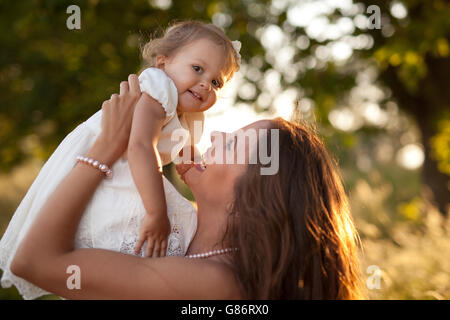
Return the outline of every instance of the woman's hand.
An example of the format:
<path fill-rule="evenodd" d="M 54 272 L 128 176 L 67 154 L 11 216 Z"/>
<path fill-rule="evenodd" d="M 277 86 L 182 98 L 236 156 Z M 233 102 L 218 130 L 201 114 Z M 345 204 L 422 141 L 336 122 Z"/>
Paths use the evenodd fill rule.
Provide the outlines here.
<path fill-rule="evenodd" d="M 138 77 L 132 73 L 128 78 L 128 82 L 124 81 L 120 83 L 120 94 L 113 94 L 109 100 L 103 102 L 102 107 L 102 130 L 96 142 L 96 147 L 105 151 L 109 156 L 103 160 L 111 166 L 116 160 L 120 158 L 127 149 L 135 106 L 141 95 Z"/>

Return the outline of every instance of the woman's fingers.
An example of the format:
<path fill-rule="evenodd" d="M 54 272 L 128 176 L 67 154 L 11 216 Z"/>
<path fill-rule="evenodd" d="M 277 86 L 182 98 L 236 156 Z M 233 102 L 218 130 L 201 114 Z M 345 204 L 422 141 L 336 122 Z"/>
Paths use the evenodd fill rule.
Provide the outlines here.
<path fill-rule="evenodd" d="M 112 94 L 109 100 L 108 100 L 102 104 L 102 124 L 101 139 L 105 144 L 109 145 L 114 157 L 112 160 L 115 161 L 122 156 L 128 145 L 135 106 L 140 96 L 139 83 L 138 79 L 136 75 L 129 75 L 129 83 L 125 81 L 120 83 L 120 96 L 116 93 Z M 145 240 L 142 240 L 141 247 L 145 241 Z M 130 92 L 132 89 L 134 93 Z"/>
<path fill-rule="evenodd" d="M 121 96 L 125 94 L 129 91 L 129 85 L 127 81 L 122 81 L 120 84 L 120 94 Z"/>
<path fill-rule="evenodd" d="M 128 82 L 129 88 L 130 93 L 135 94 L 133 95 L 139 96 L 141 93 L 138 77 L 134 74 L 130 74 L 128 78 Z"/>

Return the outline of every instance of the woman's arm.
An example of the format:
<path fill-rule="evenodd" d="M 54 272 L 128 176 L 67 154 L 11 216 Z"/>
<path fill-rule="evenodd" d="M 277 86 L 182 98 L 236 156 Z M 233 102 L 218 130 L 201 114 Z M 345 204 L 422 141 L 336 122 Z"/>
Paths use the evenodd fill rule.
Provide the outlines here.
<path fill-rule="evenodd" d="M 157 147 L 160 134 L 166 114 L 160 103 L 144 92 L 137 104 L 135 109 L 128 148 L 128 159 L 132 176 L 140 195 L 146 210 L 146 214 L 142 223 L 141 232 L 137 246 L 134 250 L 139 253 L 145 241 L 147 241 L 147 245 L 145 256 L 150 257 L 154 257 L 165 256 L 167 244 L 167 238 L 170 232 L 170 223 L 168 217 L 162 178 L 162 167 Z"/>
<path fill-rule="evenodd" d="M 230 299 L 238 297 L 237 291 L 233 285 L 234 279 L 231 272 L 222 264 L 212 261 L 193 261 L 189 259 L 176 257 L 153 259 L 144 259 L 111 251 L 96 249 L 74 249 L 73 244 L 78 224 L 87 204 L 104 176 L 100 171 L 79 162 L 60 184 L 48 199 L 19 247 L 11 265 L 11 272 L 50 292 L 66 298 L 81 299 Z M 120 99 L 116 96 L 103 106 L 102 133 L 87 155 L 109 165 L 113 164 L 127 148 L 134 106 L 139 88 L 138 78 L 133 75 L 130 79 L 130 92 L 122 93 L 122 83 Z M 79 276 L 81 289 L 71 289 L 68 284 L 72 276 Z M 77 266 L 75 273 L 68 273 L 68 266 Z"/>
<path fill-rule="evenodd" d="M 46 254 L 50 256 L 73 249 L 73 238 L 66 237 L 62 231 L 75 235 L 80 218 L 94 192 L 104 177 L 103 173 L 82 163 L 77 163 L 48 199 L 41 209 L 36 220 L 18 249 L 13 262 L 11 268 L 20 267 L 22 261 L 33 262 L 37 255 Z M 128 83 L 123 81 L 120 85 L 120 91 L 121 95 L 113 94 L 110 100 L 104 102 L 102 106 L 102 131 L 92 147 L 85 156 L 92 158 L 111 167 L 114 162 L 122 155 L 128 143 L 129 133 L 131 129 L 131 122 L 135 104 L 140 95 L 139 83 L 136 75 L 130 75 Z M 65 215 L 66 206 L 70 206 L 73 211 L 81 214 Z M 67 183 L 72 186 L 76 196 L 71 197 L 70 187 L 66 187 Z M 41 231 L 50 230 L 56 231 L 48 234 Z M 59 211 L 59 215 L 52 214 Z M 60 199 L 65 199 L 63 203 Z"/>
<path fill-rule="evenodd" d="M 233 291 L 227 288 L 232 280 L 230 272 L 223 266 L 215 262 L 193 261 L 186 258 L 169 258 L 147 259 L 106 250 L 94 249 L 82 249 L 74 250 L 73 243 L 77 227 L 86 205 L 103 177 L 102 173 L 84 164 L 78 164 L 61 183 L 45 204 L 21 245 L 11 265 L 11 272 L 40 287 L 59 296 L 70 299 L 233 299 Z M 70 289 L 68 282 L 73 273 L 68 273 L 68 266 L 76 266 L 79 271 L 80 289 Z M 89 153 L 92 158 L 107 159 L 104 155 L 109 151 L 103 144 L 96 144 Z"/>

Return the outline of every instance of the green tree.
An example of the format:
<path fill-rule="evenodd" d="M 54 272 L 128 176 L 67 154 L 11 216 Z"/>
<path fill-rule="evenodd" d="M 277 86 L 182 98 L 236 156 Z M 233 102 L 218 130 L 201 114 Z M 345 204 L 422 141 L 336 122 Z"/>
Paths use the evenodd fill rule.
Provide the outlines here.
<path fill-rule="evenodd" d="M 108 1 L 88 0 L 76 2 L 81 10 L 81 30 L 69 30 L 66 26 L 66 21 L 69 16 L 65 11 L 74 1 L 18 1 L 12 2 L 0 0 L 0 28 L 10 31 L 1 33 L 0 72 L 0 170 L 6 171 L 30 157 L 47 158 L 64 136 L 100 108 L 102 101 L 109 98 L 110 94 L 118 91 L 119 82 L 126 79 L 128 74 L 139 72 L 141 61 L 139 47 L 154 35 L 158 35 L 171 22 L 176 20 L 197 19 L 209 21 L 214 13 L 222 9 L 224 3 L 215 1 L 169 1 L 170 8 L 165 8 L 161 1 L 136 0 L 130 1 Z M 238 13 L 230 33 L 236 37 L 246 38 L 247 18 L 239 19 L 239 12 L 245 12 L 245 5 L 239 2 L 230 2 L 232 10 Z M 257 41 L 247 38 L 249 47 L 253 47 Z"/>
<path fill-rule="evenodd" d="M 161 1 L 152 0 L 112 1 L 86 0 L 77 2 L 81 9 L 81 30 L 66 29 L 67 8 L 72 2 L 45 0 L 7 2 L 3 0 L 0 4 L 0 26 L 7 31 L 0 34 L 0 89 L 0 169 L 6 171 L 30 157 L 47 158 L 64 136 L 101 107 L 101 102 L 118 90 L 118 84 L 132 72 L 138 72 L 141 63 L 139 46 L 174 20 L 197 19 L 213 22 L 223 27 L 232 40 L 238 39 L 243 43 L 244 79 L 254 90 L 254 94 L 239 95 L 238 99 L 253 104 L 257 110 L 267 110 L 273 103 L 274 96 L 265 94 L 273 89 L 263 80 L 271 79 L 284 88 L 294 89 L 300 98 L 298 107 L 305 113 L 311 112 L 318 118 L 327 136 L 343 145 L 353 145 L 356 136 L 361 137 L 385 130 L 381 127 L 365 125 L 350 133 L 336 131 L 329 121 L 330 112 L 348 101 L 353 89 L 358 86 L 358 78 L 367 68 L 375 66 L 377 76 L 374 82 L 384 89 L 384 96 L 379 102 L 384 109 L 392 99 L 415 120 L 420 129 L 425 150 L 425 161 L 423 167 L 423 182 L 430 187 L 442 213 L 449 200 L 448 175 L 438 168 L 446 167 L 446 151 L 433 150 L 433 146 L 446 146 L 441 137 L 438 143 L 430 143 L 433 136 L 444 136 L 438 129 L 439 122 L 449 118 L 449 94 L 447 77 L 449 62 L 450 4 L 442 0 L 369 1 L 356 2 L 292 1 L 287 0 Z M 369 14 L 365 9 L 370 5 L 377 5 L 381 10 L 381 29 L 368 29 L 363 25 Z M 345 43 L 352 43 L 351 56 L 347 56 Z M 318 32 L 325 25 L 331 28 L 328 35 Z M 336 59 L 329 58 L 335 51 L 342 55 Z M 398 6 L 399 14 L 392 10 L 393 4 Z M 406 15 L 401 17 L 401 8 L 406 8 Z"/>
<path fill-rule="evenodd" d="M 430 1 L 406 0 L 404 4 L 408 15 L 400 19 L 392 16 L 395 12 L 394 2 L 384 1 L 365 1 L 366 5 L 375 4 L 381 8 L 385 22 L 391 29 L 386 36 L 374 30 L 370 33 L 374 38 L 374 47 L 366 53 L 365 57 L 374 57 L 379 65 L 379 80 L 391 89 L 393 97 L 402 109 L 412 116 L 420 129 L 422 142 L 424 147 L 425 157 L 422 173 L 423 181 L 432 191 L 435 200 L 441 212 L 447 213 L 450 199 L 449 176 L 448 171 L 440 170 L 439 159 L 436 155 L 448 151 L 449 144 L 433 145 L 432 139 L 445 129 L 444 125 L 450 118 L 450 91 L 449 81 L 450 59 L 449 41 L 450 37 L 450 2 L 437 0 Z M 439 150 L 435 148 L 446 148 Z"/>

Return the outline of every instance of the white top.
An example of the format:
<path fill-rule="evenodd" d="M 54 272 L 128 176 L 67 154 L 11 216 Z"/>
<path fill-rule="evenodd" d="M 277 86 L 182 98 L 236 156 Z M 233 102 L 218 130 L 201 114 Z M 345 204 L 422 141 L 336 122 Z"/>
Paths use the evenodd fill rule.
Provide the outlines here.
<path fill-rule="evenodd" d="M 160 103 L 165 110 L 166 116 L 160 135 L 157 147 L 163 166 L 173 161 L 178 161 L 178 154 L 183 146 L 195 145 L 199 142 L 203 132 L 204 122 L 204 116 L 203 112 L 185 112 L 178 117 L 177 112 L 178 94 L 177 89 L 174 83 L 161 69 L 155 68 L 147 68 L 140 74 L 139 79 L 141 90 L 147 93 Z M 102 111 L 100 110 L 85 122 L 90 129 L 98 135 L 101 130 L 101 117 Z M 197 134 L 193 131 L 196 125 Z"/>
<path fill-rule="evenodd" d="M 97 189 L 82 216 L 75 239 L 75 248 L 101 248 L 133 255 L 139 237 L 141 221 L 146 213 L 143 203 L 135 184 L 126 157 L 122 157 L 112 166 L 113 174 L 112 179 L 104 179 Z M 85 154 L 94 143 L 101 130 L 101 118 L 102 114 L 101 110 L 68 134 L 44 165 L 14 214 L 5 233 L 0 241 L 0 266 L 4 271 L 1 281 L 2 287 L 8 287 L 14 284 L 25 299 L 33 299 L 48 293 L 11 273 L 9 267 L 17 248 L 40 209 L 51 194 L 76 163 L 76 156 Z M 141 90 L 149 94 L 161 103 L 166 112 L 166 118 L 157 147 L 164 165 L 174 160 L 183 146 L 196 143 L 201 138 L 195 139 L 192 134 L 195 120 L 203 121 L 203 113 L 186 113 L 178 117 L 176 111 L 178 94 L 174 82 L 161 70 L 149 67 L 139 77 Z M 170 234 L 166 255 L 179 255 L 184 256 L 196 230 L 197 224 L 196 210 L 191 203 L 182 196 L 164 176 L 163 183 L 167 206 L 167 211 L 172 230 L 179 230 Z M 175 130 L 183 134 L 181 141 L 172 141 L 171 136 Z M 145 245 L 140 254 L 145 252 Z"/>

